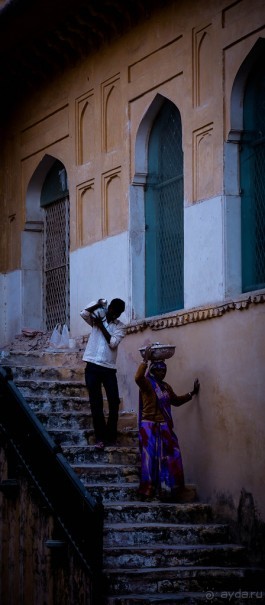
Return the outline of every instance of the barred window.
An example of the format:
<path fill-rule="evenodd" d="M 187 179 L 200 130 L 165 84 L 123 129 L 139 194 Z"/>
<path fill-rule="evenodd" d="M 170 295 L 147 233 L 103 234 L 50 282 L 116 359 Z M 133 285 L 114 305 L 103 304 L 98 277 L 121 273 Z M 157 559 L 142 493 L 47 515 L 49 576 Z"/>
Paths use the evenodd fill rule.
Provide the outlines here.
<path fill-rule="evenodd" d="M 70 211 L 66 170 L 61 162 L 56 161 L 46 176 L 41 193 L 41 206 L 45 209 L 44 232 L 44 261 L 43 284 L 43 296 L 44 316 L 47 330 L 51 330 L 59 323 L 69 325 L 70 314 L 69 267 L 70 225 Z"/>
<path fill-rule="evenodd" d="M 183 308 L 184 304 L 184 269 L 183 265 L 184 247 L 183 182 L 183 165 L 182 132 L 180 112 L 172 102 L 166 100 L 158 114 L 150 134 L 148 152 L 148 172 L 145 196 L 145 220 L 146 224 L 145 251 L 146 262 L 145 273 L 145 295 L 146 317 L 164 313 Z"/>
<path fill-rule="evenodd" d="M 265 69 L 264 58 L 256 66 L 249 77 L 246 87 L 244 99 L 243 124 L 240 159 L 240 175 L 242 199 L 241 214 L 242 238 L 242 291 L 246 292 L 265 287 Z"/>

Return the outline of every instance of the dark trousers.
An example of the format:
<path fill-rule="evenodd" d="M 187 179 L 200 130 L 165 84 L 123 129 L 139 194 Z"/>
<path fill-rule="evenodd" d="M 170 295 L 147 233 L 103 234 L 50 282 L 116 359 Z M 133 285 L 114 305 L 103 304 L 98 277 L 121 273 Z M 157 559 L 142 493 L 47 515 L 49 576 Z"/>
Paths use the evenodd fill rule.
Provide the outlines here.
<path fill-rule="evenodd" d="M 115 442 L 117 435 L 117 429 L 119 406 L 120 402 L 116 372 L 116 369 L 112 369 L 89 362 L 88 361 L 85 370 L 85 377 L 86 385 L 88 390 L 96 441 L 104 441 Z M 108 401 L 109 413 L 108 418 L 106 422 L 103 410 L 103 403 L 102 386 L 104 387 Z"/>

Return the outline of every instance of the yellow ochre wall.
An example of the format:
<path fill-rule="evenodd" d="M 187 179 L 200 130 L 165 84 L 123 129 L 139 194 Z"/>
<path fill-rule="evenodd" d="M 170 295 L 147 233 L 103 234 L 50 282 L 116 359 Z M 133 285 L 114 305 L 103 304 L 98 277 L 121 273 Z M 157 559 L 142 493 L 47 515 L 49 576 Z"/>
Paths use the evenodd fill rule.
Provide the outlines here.
<path fill-rule="evenodd" d="M 264 1 L 254 0 L 249 11 L 249 2 L 207 1 L 194 2 L 185 0 L 159 12 L 114 43 L 80 63 L 77 67 L 56 78 L 49 87 L 36 91 L 17 112 L 12 124 L 8 125 L 7 142 L 1 165 L 3 196 L 1 196 L 3 227 L 1 240 L 0 271 L 8 271 L 20 268 L 20 234 L 24 227 L 26 191 L 31 177 L 45 154 L 51 155 L 63 162 L 67 170 L 70 188 L 71 218 L 71 251 L 128 229 L 128 189 L 135 172 L 135 137 L 142 119 L 156 94 L 170 98 L 178 107 L 182 117 L 184 161 L 185 204 L 191 204 L 221 193 L 223 185 L 223 142 L 230 130 L 230 96 L 234 79 L 241 64 L 259 37 L 264 36 L 265 11 Z"/>

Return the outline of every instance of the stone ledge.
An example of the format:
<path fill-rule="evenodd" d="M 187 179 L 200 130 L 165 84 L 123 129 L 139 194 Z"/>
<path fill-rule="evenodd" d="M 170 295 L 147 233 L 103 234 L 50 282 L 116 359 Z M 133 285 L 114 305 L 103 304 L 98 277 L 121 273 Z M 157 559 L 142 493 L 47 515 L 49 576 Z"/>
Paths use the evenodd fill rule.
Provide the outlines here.
<path fill-rule="evenodd" d="M 235 301 L 228 301 L 221 304 L 212 305 L 204 307 L 192 309 L 188 311 L 183 310 L 179 312 L 175 312 L 166 315 L 153 318 L 140 320 L 127 325 L 127 335 L 133 334 L 144 331 L 145 329 L 150 328 L 154 331 L 172 327 L 180 327 L 188 324 L 211 319 L 221 317 L 226 313 L 232 311 L 240 311 L 247 310 L 252 305 L 265 303 L 265 292 L 260 294 L 249 296 L 246 298 L 241 298 Z"/>

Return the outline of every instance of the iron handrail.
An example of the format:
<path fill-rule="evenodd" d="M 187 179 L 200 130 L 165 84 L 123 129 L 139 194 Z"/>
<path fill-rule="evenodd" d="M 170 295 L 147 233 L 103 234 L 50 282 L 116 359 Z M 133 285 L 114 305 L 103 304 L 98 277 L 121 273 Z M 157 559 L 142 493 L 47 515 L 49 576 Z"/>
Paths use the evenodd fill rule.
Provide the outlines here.
<path fill-rule="evenodd" d="M 2 431 L 20 459 L 33 480 L 39 491 L 46 501 L 52 513 L 62 528 L 65 535 L 76 551 L 90 574 L 95 598 L 93 602 L 97 605 L 100 601 L 99 596 L 99 587 L 102 569 L 103 549 L 103 518 L 104 510 L 102 502 L 93 498 L 85 488 L 62 453 L 61 448 L 54 441 L 33 412 L 21 393 L 14 383 L 11 368 L 7 367 L 0 367 L 0 422 Z"/>

